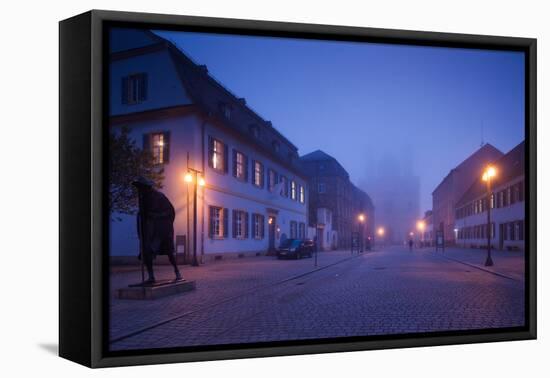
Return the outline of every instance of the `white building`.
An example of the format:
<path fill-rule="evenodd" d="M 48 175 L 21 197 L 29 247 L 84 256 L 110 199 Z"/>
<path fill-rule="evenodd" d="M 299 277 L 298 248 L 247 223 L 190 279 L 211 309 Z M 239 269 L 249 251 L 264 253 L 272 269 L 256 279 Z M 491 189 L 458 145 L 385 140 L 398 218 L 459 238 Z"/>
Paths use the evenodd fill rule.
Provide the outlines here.
<path fill-rule="evenodd" d="M 524 141 L 494 163 L 497 173 L 496 177 L 492 181 L 491 208 L 491 228 L 492 240 L 491 245 L 495 248 L 502 250 L 524 250 L 525 228 L 524 220 L 525 216 L 525 187 L 524 183 L 525 167 L 525 150 Z M 488 205 L 486 184 L 481 179 L 482 172 L 478 173 L 479 178 L 468 190 L 458 202 L 455 208 L 456 213 L 455 230 L 458 245 L 463 247 L 482 248 L 487 246 L 487 211 Z"/>
<path fill-rule="evenodd" d="M 197 65 L 173 44 L 147 30 L 112 29 L 110 40 L 110 132 L 116 133 L 126 126 L 138 146 L 150 150 L 158 164 L 164 167 L 163 193 L 170 199 L 176 210 L 175 230 L 177 251 L 192 251 L 193 219 L 193 185 L 183 180 L 190 169 L 198 171 L 206 185 L 198 187 L 197 224 L 197 255 L 204 261 L 211 258 L 263 254 L 277 246 L 281 239 L 289 237 L 305 237 L 307 220 L 307 180 L 299 169 L 297 148 L 265 120 L 248 107 L 245 100 L 237 97 L 210 76 L 205 66 Z M 138 244 L 135 216 L 115 214 L 121 221 L 112 220 L 110 226 L 110 256 L 137 256 Z"/>

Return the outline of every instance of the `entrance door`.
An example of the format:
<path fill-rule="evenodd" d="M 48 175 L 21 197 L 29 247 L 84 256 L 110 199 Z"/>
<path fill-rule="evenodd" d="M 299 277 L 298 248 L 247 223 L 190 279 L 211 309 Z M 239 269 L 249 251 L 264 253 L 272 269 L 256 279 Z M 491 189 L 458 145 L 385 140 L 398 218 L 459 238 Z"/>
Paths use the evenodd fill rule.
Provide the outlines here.
<path fill-rule="evenodd" d="M 275 250 L 275 241 L 276 221 L 276 217 L 272 216 L 268 216 L 268 237 L 269 241 L 268 248 L 269 252 L 274 252 Z"/>

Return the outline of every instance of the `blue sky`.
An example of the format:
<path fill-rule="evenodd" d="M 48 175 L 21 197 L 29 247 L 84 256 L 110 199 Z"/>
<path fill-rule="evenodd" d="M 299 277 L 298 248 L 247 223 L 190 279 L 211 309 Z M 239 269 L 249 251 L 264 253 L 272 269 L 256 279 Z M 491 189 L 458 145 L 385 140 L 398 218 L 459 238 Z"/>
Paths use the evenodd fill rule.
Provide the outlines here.
<path fill-rule="evenodd" d="M 478 148 L 483 140 L 506 152 L 524 139 L 524 53 L 481 50 L 290 39 L 163 31 L 158 34 L 174 42 L 197 63 L 207 65 L 210 73 L 237 96 L 246 98 L 247 104 L 272 124 L 298 147 L 300 155 L 321 149 L 334 156 L 345 167 L 354 183 L 371 180 L 381 159 L 391 159 L 400 162 L 402 169 L 419 176 L 421 181 L 421 210 L 431 209 L 431 192 L 450 170 Z"/>

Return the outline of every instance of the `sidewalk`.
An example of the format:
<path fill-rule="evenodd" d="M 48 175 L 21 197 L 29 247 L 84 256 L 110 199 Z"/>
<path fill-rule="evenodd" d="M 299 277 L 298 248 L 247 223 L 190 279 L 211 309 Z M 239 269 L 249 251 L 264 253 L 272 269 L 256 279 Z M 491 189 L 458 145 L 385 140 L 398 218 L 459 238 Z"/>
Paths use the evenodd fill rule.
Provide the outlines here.
<path fill-rule="evenodd" d="M 214 262 L 210 262 L 199 267 L 193 267 L 189 265 L 181 265 L 180 270 L 185 280 L 196 280 L 196 290 L 182 295 L 168 297 L 150 301 L 120 300 L 115 297 L 115 290 L 140 281 L 141 274 L 139 269 L 133 268 L 123 270 L 115 269 L 110 276 L 110 338 L 115 339 L 156 323 L 161 322 L 171 317 L 193 312 L 239 296 L 251 291 L 320 269 L 357 256 L 357 253 L 351 254 L 349 250 L 340 251 L 319 252 L 317 264 L 315 268 L 315 257 L 298 260 L 278 260 L 272 256 L 260 256 Z M 157 279 L 168 279 L 173 277 L 172 267 L 165 265 L 155 266 L 155 274 Z"/>
<path fill-rule="evenodd" d="M 440 251 L 436 252 L 434 248 L 423 248 L 422 250 L 435 255 L 462 263 L 496 274 L 517 280 L 524 281 L 525 277 L 525 253 L 518 251 L 508 251 L 492 250 L 491 255 L 494 265 L 489 267 L 484 266 L 487 255 L 487 249 L 458 248 L 451 247 L 445 248 L 444 252 Z"/>

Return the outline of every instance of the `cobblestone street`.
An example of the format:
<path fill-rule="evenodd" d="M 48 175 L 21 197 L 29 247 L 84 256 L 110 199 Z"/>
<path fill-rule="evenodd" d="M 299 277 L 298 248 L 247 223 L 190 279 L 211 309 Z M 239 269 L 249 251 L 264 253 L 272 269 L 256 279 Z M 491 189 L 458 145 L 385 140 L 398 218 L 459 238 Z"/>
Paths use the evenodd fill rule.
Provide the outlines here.
<path fill-rule="evenodd" d="M 282 261 L 263 256 L 209 264 L 197 268 L 185 267 L 183 272 L 186 279 L 196 280 L 197 289 L 193 292 L 152 301 L 119 300 L 111 297 L 111 350 L 119 350 L 321 338 L 521 326 L 524 321 L 524 283 L 519 269 L 512 269 L 514 264 L 523 264 L 523 256 L 519 253 L 504 259 L 495 252 L 495 265 L 490 272 L 477 265 L 477 260 L 484 261 L 484 251 L 449 251 L 443 256 L 434 253 L 432 249 L 409 252 L 407 248 L 394 247 L 352 256 L 349 251 L 320 253 L 317 269 L 312 259 Z M 111 273 L 111 291 L 140 279 L 139 271 Z M 158 278 L 171 278 L 170 268 L 157 266 Z M 505 272 L 498 276 L 500 259 Z"/>

